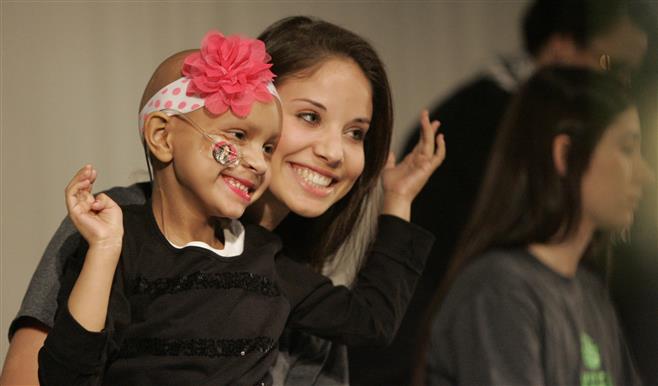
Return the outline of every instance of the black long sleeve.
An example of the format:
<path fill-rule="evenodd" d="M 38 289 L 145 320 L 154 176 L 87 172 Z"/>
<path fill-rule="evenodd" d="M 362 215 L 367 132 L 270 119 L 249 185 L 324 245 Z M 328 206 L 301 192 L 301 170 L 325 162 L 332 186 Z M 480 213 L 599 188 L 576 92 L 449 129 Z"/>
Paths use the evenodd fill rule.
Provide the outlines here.
<path fill-rule="evenodd" d="M 68 314 L 66 303 L 83 261 L 82 256 L 67 268 L 54 329 L 40 353 L 40 373 L 43 385 L 81 385 L 101 383 L 107 385 L 146 384 L 171 385 L 229 384 L 233 385 L 272 384 L 268 372 L 277 357 L 277 342 L 286 324 L 325 337 L 351 344 L 385 343 L 391 340 L 399 324 L 433 241 L 431 234 L 403 220 L 390 216 L 382 216 L 377 239 L 353 290 L 333 286 L 330 280 L 282 254 L 278 237 L 258 226 L 247 224 L 244 253 L 238 256 L 224 258 L 200 247 L 173 248 L 159 231 L 148 206 L 124 208 L 124 248 L 114 279 L 105 332 L 97 334 L 86 332 Z"/>
<path fill-rule="evenodd" d="M 92 385 L 97 383 L 101 376 L 105 361 L 105 349 L 107 341 L 107 332 L 90 332 L 83 328 L 70 314 L 68 308 L 64 307 L 59 313 L 54 328 L 49 334 L 43 347 L 39 353 L 39 381 L 42 386 L 51 385 Z"/>
<path fill-rule="evenodd" d="M 366 263 L 358 275 L 356 283 L 352 291 L 343 286 L 333 286 L 330 280 L 319 274 L 313 272 L 306 266 L 284 256 L 277 257 L 276 264 L 283 291 L 290 300 L 293 308 L 289 322 L 289 326 L 302 329 L 316 335 L 338 341 L 350 345 L 388 345 L 395 335 L 415 287 L 417 281 L 421 274 L 434 239 L 430 233 L 417 226 L 393 216 L 380 216 L 377 237 L 371 249 Z"/>

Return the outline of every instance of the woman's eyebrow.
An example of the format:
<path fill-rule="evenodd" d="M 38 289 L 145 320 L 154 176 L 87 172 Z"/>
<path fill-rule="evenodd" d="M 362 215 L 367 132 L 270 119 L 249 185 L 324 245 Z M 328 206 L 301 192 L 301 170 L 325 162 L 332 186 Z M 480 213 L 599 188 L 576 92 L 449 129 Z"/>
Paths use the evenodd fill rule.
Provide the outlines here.
<path fill-rule="evenodd" d="M 640 141 L 641 139 L 641 132 L 637 131 L 628 131 L 621 134 L 621 138 L 625 140 Z"/>
<path fill-rule="evenodd" d="M 293 99 L 293 101 L 301 101 L 306 102 L 312 104 L 322 110 L 326 111 L 327 109 L 324 105 L 319 102 L 306 98 L 295 98 L 297 99 Z"/>
<path fill-rule="evenodd" d="M 327 111 L 327 109 L 324 105 L 319 102 L 306 98 L 297 98 L 292 100 L 293 101 L 300 101 L 309 103 L 315 106 L 324 111 Z M 371 120 L 367 118 L 361 117 L 352 120 L 352 122 L 356 123 L 360 123 L 369 125 L 371 122 Z"/>

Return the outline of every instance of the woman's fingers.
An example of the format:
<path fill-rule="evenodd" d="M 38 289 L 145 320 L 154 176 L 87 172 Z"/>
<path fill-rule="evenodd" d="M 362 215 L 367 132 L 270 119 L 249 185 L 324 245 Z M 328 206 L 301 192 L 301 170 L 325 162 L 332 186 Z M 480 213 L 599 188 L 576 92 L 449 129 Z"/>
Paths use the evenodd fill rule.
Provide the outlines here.
<path fill-rule="evenodd" d="M 435 167 L 438 167 L 445 159 L 446 155 L 446 151 L 445 138 L 443 133 L 439 133 L 436 137 L 436 148 L 434 154 L 432 158 L 432 162 L 433 162 Z"/>
<path fill-rule="evenodd" d="M 429 115 L 428 111 L 426 109 L 422 110 L 420 119 L 421 125 L 421 131 L 419 136 L 418 149 L 421 153 L 426 153 L 429 146 L 432 146 L 432 143 L 431 143 L 433 135 L 428 137 L 428 131 L 430 130 Z"/>
<path fill-rule="evenodd" d="M 390 151 L 389 151 L 387 159 L 385 164 L 384 169 L 388 169 L 393 168 L 396 166 L 395 156 L 394 152 Z"/>
<path fill-rule="evenodd" d="M 429 118 L 429 114 L 426 109 L 421 112 L 421 130 L 419 143 L 420 151 L 425 155 L 429 157 L 435 153 L 435 138 L 436 132 L 440 124 L 437 120 L 430 122 Z"/>

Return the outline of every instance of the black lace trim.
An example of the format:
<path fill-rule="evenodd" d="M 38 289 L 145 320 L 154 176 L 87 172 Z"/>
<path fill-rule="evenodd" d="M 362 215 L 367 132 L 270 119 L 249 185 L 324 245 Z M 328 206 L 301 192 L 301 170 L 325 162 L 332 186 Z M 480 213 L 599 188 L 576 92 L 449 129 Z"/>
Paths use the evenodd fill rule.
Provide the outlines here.
<path fill-rule="evenodd" d="M 273 281 L 266 277 L 247 272 L 235 272 L 213 273 L 195 272 L 190 274 L 178 277 L 168 278 L 160 278 L 152 280 L 147 279 L 142 276 L 137 277 L 134 292 L 136 294 L 146 294 L 152 297 L 157 297 L 166 294 L 174 294 L 190 290 L 211 289 L 227 289 L 238 288 L 258 293 L 265 296 L 273 297 L 280 296 L 280 291 Z"/>
<path fill-rule="evenodd" d="M 119 355 L 120 357 L 127 358 L 143 355 L 164 356 L 200 356 L 213 358 L 216 357 L 242 357 L 254 352 L 261 353 L 269 352 L 274 346 L 275 340 L 268 337 L 261 336 L 256 338 L 246 339 L 210 339 L 206 338 L 188 339 L 173 339 L 151 338 L 128 339 L 122 344 Z"/>

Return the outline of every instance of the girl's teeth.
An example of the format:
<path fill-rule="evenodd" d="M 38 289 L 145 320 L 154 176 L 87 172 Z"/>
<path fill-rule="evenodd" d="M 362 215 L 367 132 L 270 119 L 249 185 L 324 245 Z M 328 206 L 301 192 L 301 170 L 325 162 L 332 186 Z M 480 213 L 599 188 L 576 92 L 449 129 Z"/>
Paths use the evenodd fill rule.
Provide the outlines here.
<path fill-rule="evenodd" d="M 297 173 L 300 176 L 307 182 L 318 186 L 325 187 L 329 186 L 332 180 L 331 178 L 325 176 L 315 172 L 307 168 L 295 167 L 294 169 Z"/>
<path fill-rule="evenodd" d="M 246 193 L 248 193 L 248 187 L 247 187 L 236 180 L 231 178 L 228 179 L 229 184 L 233 186 Z"/>

